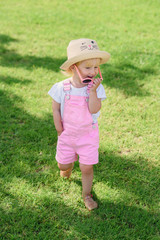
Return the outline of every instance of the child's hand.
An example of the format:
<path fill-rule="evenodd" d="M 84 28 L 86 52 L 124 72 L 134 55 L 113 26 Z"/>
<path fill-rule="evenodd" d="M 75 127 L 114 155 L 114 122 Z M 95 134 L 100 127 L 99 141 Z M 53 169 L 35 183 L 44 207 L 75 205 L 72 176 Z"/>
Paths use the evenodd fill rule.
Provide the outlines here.
<path fill-rule="evenodd" d="M 92 92 L 96 91 L 96 90 L 99 86 L 102 81 L 102 79 L 101 78 L 97 78 L 95 79 L 94 79 L 93 83 L 90 89 L 90 91 L 94 91 Z"/>
<path fill-rule="evenodd" d="M 58 136 L 60 136 L 61 135 L 63 131 L 57 131 Z"/>

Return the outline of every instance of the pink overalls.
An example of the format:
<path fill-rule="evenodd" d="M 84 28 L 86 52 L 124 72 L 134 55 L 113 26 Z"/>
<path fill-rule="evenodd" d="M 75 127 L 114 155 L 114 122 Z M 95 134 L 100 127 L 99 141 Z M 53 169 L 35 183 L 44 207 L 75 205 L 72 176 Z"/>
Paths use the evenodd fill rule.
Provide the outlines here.
<path fill-rule="evenodd" d="M 70 95 L 71 84 L 69 80 L 64 82 L 65 100 L 63 118 L 63 126 L 64 130 L 58 138 L 56 158 L 57 161 L 62 164 L 68 164 L 73 162 L 77 160 L 77 156 L 79 156 L 79 162 L 86 165 L 90 165 L 97 164 L 98 162 L 99 135 L 98 123 L 93 124 L 92 116 L 88 108 L 88 103 L 89 97 L 80 96 L 76 96 Z"/>

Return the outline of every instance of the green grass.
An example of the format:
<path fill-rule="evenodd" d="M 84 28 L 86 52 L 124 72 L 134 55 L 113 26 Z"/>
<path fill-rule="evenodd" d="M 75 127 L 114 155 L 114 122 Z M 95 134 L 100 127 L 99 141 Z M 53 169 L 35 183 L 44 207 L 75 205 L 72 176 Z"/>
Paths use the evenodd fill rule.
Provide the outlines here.
<path fill-rule="evenodd" d="M 0 2 L 0 127 L 1 131 L 0 160 L 1 167 L 0 172 L 1 193 L 0 198 L 0 211 L 1 239 L 27 239 L 31 240 L 40 239 L 47 240 L 55 239 L 76 240 L 80 239 L 97 240 L 160 240 L 160 206 L 159 202 L 160 192 L 159 136 L 160 102 L 159 92 L 160 64 L 160 13 L 158 0 L 147 0 L 83 1 L 31 0 L 17 1 L 6 0 Z M 103 84 L 106 90 L 107 98 L 104 102 L 99 121 L 100 131 L 100 162 L 95 168 L 93 193 L 99 204 L 99 209 L 89 213 L 84 207 L 81 195 L 81 174 L 77 162 L 70 181 L 65 181 L 59 177 L 59 172 L 55 159 L 54 160 L 57 137 L 52 118 L 51 99 L 47 93 L 53 84 L 64 79 L 58 67 L 66 60 L 66 48 L 70 40 L 83 37 L 92 38 L 97 41 L 101 49 L 107 51 L 112 55 L 109 63 L 101 67 L 104 79 Z"/>

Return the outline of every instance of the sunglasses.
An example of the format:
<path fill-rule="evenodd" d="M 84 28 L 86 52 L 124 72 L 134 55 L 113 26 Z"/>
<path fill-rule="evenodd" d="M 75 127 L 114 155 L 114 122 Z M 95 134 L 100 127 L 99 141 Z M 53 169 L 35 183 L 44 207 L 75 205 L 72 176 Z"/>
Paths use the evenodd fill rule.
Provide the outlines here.
<path fill-rule="evenodd" d="M 82 83 L 87 84 L 94 81 L 94 78 L 92 78 L 88 77 L 83 79 L 79 71 L 77 66 L 75 65 L 74 65 L 80 79 Z M 98 67 L 99 74 L 101 79 L 103 80 L 101 72 L 99 66 Z"/>

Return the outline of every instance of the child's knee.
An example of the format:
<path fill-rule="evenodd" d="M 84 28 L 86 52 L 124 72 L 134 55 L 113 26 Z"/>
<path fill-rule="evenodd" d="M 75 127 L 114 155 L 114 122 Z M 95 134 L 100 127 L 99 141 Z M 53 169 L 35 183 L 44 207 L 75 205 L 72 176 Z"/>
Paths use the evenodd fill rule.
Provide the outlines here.
<path fill-rule="evenodd" d="M 58 166 L 60 170 L 65 171 L 71 168 L 72 168 L 72 163 L 68 164 L 64 164 L 58 163 Z"/>
<path fill-rule="evenodd" d="M 93 172 L 93 165 L 88 165 L 80 164 L 80 169 L 83 174 L 89 174 Z"/>

